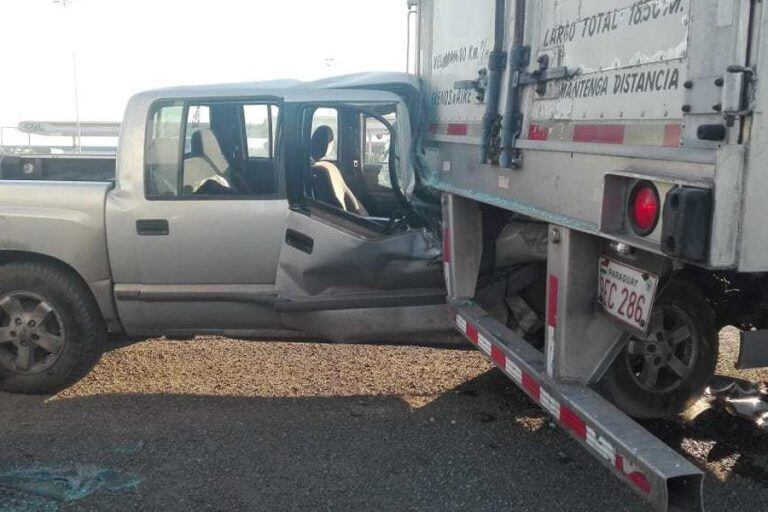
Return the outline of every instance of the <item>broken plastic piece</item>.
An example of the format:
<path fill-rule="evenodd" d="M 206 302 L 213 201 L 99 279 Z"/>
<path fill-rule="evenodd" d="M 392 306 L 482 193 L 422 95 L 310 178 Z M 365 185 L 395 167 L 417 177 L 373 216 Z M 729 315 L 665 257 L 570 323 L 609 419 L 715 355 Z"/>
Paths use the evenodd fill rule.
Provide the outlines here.
<path fill-rule="evenodd" d="M 705 391 L 705 399 L 713 409 L 723 409 L 733 416 L 740 417 L 751 421 L 761 429 L 768 430 L 768 394 L 754 383 L 743 380 L 716 376 L 711 384 Z"/>

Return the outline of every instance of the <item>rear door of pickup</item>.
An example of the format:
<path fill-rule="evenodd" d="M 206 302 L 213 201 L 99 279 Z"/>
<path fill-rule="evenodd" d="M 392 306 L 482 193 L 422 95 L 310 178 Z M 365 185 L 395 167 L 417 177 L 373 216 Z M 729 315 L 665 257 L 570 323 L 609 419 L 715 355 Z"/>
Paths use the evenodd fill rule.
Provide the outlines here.
<path fill-rule="evenodd" d="M 280 327 L 280 320 L 274 309 L 277 263 L 288 211 L 283 184 L 276 167 L 275 144 L 279 98 L 250 98 L 233 100 L 186 99 L 156 102 L 150 109 L 145 146 L 144 176 L 140 183 L 123 182 L 110 196 L 107 211 L 109 248 L 115 282 L 116 301 L 125 329 L 132 334 L 163 333 L 189 333 L 275 329 Z"/>

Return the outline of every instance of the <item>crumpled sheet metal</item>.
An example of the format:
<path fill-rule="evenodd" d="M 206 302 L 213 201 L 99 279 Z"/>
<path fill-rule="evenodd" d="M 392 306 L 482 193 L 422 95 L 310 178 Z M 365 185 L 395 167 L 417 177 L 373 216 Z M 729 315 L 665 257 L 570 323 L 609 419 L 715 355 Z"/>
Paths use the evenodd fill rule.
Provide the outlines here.
<path fill-rule="evenodd" d="M 121 493 L 128 492 L 136 488 L 141 482 L 141 478 L 133 474 L 124 473 L 111 469 L 92 466 L 68 466 L 66 467 L 38 467 L 18 469 L 0 472 L 0 486 L 32 495 L 46 498 L 60 502 L 73 502 L 98 493 Z"/>
<path fill-rule="evenodd" d="M 723 409 L 731 415 L 749 420 L 762 430 L 768 431 L 768 394 L 763 387 L 749 381 L 738 379 L 716 376 L 705 392 L 704 397 L 712 409 Z"/>

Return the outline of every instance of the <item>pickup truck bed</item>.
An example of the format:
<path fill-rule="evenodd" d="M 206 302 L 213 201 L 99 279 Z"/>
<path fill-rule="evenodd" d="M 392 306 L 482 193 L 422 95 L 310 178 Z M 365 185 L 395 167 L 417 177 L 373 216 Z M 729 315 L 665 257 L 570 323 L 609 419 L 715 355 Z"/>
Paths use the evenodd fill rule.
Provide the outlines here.
<path fill-rule="evenodd" d="M 93 293 L 108 324 L 116 317 L 112 305 L 110 269 L 105 232 L 105 205 L 107 192 L 113 187 L 110 183 L 83 182 L 79 183 L 61 182 L 5 181 L 0 188 L 0 226 L 3 234 L 0 239 L 6 259 L 15 252 L 26 254 L 33 253 L 42 258 L 48 257 L 61 261 L 77 272 Z"/>
<path fill-rule="evenodd" d="M 26 154 L 22 155 L 4 154 L 0 151 L 0 179 L 9 180 L 79 181 L 89 181 L 110 182 L 115 180 L 116 159 L 114 154 L 103 153 L 95 154 Z"/>

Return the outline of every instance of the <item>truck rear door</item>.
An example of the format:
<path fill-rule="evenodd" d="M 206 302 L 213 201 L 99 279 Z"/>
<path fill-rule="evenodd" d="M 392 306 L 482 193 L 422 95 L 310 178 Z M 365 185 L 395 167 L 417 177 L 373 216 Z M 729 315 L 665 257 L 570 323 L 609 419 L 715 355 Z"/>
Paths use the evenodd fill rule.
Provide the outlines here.
<path fill-rule="evenodd" d="M 623 211 L 609 212 L 610 175 L 631 176 L 663 181 L 662 194 L 681 184 L 712 190 L 714 210 L 707 264 L 718 267 L 732 266 L 736 263 L 740 197 L 740 177 L 743 170 L 742 127 L 749 116 L 744 90 L 753 3 L 749 0 L 615 0 L 544 1 L 502 0 L 506 14 L 501 49 L 504 53 L 499 111 L 493 113 L 486 143 L 490 149 L 489 166 L 478 165 L 483 139 L 483 119 L 489 99 L 485 77 L 494 43 L 494 0 L 421 0 L 420 5 L 421 74 L 429 90 L 431 106 L 427 151 L 439 189 L 476 197 L 479 193 L 495 204 L 549 222 L 568 225 L 593 234 L 610 234 L 662 254 L 661 226 L 642 237 L 617 231 Z M 505 147 L 513 157 L 504 162 Z"/>
<path fill-rule="evenodd" d="M 527 90 L 528 139 L 570 142 L 713 149 L 726 140 L 699 136 L 698 127 L 708 124 L 724 124 L 724 115 L 741 111 L 742 74 L 728 72 L 728 66 L 745 63 L 749 25 L 750 0 L 656 0 L 618 3 L 606 0 L 584 0 L 579 2 L 543 1 L 530 35 L 532 67 L 564 68 L 576 74 L 566 79 L 547 82 L 547 88 L 537 89 L 541 84 L 534 81 Z M 737 140 L 739 127 L 729 133 Z"/>

